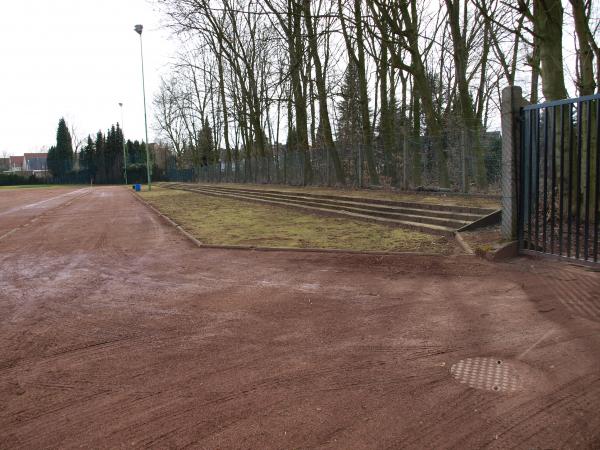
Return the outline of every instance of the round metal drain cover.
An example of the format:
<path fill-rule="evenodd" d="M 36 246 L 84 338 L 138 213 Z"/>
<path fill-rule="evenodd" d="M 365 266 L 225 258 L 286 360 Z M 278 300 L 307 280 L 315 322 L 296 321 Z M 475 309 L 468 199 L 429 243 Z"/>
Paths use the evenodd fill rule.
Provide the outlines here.
<path fill-rule="evenodd" d="M 513 392 L 519 390 L 522 385 L 521 380 L 515 366 L 509 362 L 500 359 L 488 357 L 477 357 L 462 360 L 452 366 L 450 370 L 451 374 L 456 380 L 473 388 L 499 392 Z"/>

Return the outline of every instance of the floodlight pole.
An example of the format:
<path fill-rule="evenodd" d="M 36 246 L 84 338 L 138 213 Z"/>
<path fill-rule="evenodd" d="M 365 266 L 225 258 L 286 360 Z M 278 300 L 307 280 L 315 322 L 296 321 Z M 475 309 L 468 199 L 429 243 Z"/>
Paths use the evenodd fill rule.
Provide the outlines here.
<path fill-rule="evenodd" d="M 144 69 L 143 50 L 142 37 L 143 25 L 139 24 L 134 26 L 134 30 L 139 34 L 140 38 L 141 65 L 142 77 L 143 96 L 144 108 L 145 131 L 146 143 L 146 162 L 147 170 L 148 190 L 151 191 L 151 172 L 149 152 L 150 152 L 148 137 L 148 135 L 146 105 L 145 82 Z"/>
<path fill-rule="evenodd" d="M 123 103 L 119 101 L 118 105 L 120 106 L 121 112 L 121 127 L 123 142 L 123 154 L 124 176 L 124 180 L 126 186 L 128 184 L 127 175 L 127 160 L 126 145 L 124 135 Z"/>

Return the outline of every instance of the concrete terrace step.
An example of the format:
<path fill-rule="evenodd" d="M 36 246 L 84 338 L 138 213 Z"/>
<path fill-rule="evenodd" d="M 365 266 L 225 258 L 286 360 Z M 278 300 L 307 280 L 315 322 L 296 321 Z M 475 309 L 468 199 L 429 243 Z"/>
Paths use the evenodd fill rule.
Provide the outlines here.
<path fill-rule="evenodd" d="M 337 215 L 348 216 L 352 218 L 390 225 L 393 225 L 428 233 L 449 235 L 455 232 L 453 228 L 431 224 L 407 221 L 386 218 L 336 209 L 313 206 L 298 203 L 293 205 L 287 202 L 266 199 L 255 196 L 246 196 L 238 194 L 228 193 L 223 193 L 207 190 L 191 190 L 194 192 L 202 193 L 208 195 L 231 198 L 241 200 L 247 200 L 280 206 L 297 208 L 309 211 Z"/>
<path fill-rule="evenodd" d="M 234 192 L 252 195 L 260 195 L 260 197 L 286 199 L 297 199 L 311 201 L 317 201 L 320 203 L 339 207 L 345 206 L 367 210 L 377 213 L 389 213 L 422 216 L 452 220 L 463 224 L 470 223 L 478 219 L 483 215 L 486 215 L 494 211 L 482 209 L 483 214 L 447 211 L 440 211 L 435 209 L 374 204 L 368 198 L 339 197 L 341 200 L 324 199 L 303 195 L 299 193 L 291 194 L 284 191 L 276 193 L 273 190 L 266 194 L 259 190 L 228 188 L 209 185 L 199 185 L 200 187 L 223 191 L 224 192 Z M 423 204 L 412 203 L 416 205 L 422 206 Z"/>
<path fill-rule="evenodd" d="M 288 202 L 262 198 L 258 196 L 252 196 L 235 193 L 224 192 L 198 187 L 193 187 L 193 185 L 186 185 L 174 183 L 170 183 L 161 185 L 167 188 L 178 189 L 208 195 L 233 199 L 254 201 L 265 204 L 295 208 L 304 210 L 311 212 L 334 215 L 340 215 L 361 220 L 406 228 L 433 234 L 452 235 L 455 229 L 450 227 L 427 223 L 423 223 L 407 220 L 400 220 L 359 213 L 326 207 L 311 206 L 299 203 L 291 204 Z"/>
<path fill-rule="evenodd" d="M 301 191 L 264 189 L 250 188 L 237 188 L 224 185 L 206 184 L 196 184 L 196 186 L 217 187 L 221 189 L 250 191 L 256 193 L 263 193 L 282 194 L 315 198 L 368 203 L 372 205 L 383 205 L 407 208 L 426 209 L 436 211 L 441 211 L 476 215 L 478 217 L 484 216 L 495 211 L 493 208 L 487 208 L 440 204 L 413 202 L 372 198 L 366 197 L 358 197 L 345 195 L 319 194 Z"/>
<path fill-rule="evenodd" d="M 303 205 L 313 207 L 333 209 L 337 211 L 343 211 L 375 217 L 379 217 L 397 220 L 437 225 L 454 229 L 460 228 L 472 222 L 471 221 L 457 220 L 450 218 L 441 218 L 433 216 L 423 215 L 419 215 L 417 210 L 411 210 L 416 213 L 410 214 L 404 213 L 373 210 L 334 202 L 326 203 L 315 199 L 309 200 L 305 200 L 300 198 L 278 197 L 272 194 L 265 196 L 254 194 L 238 192 L 231 192 L 227 189 L 222 190 L 213 188 L 198 187 L 193 189 L 199 192 L 216 192 L 224 194 L 235 194 L 248 199 L 263 199 L 283 202 L 294 206 L 299 205 Z M 355 204 L 360 206 L 360 203 Z"/>

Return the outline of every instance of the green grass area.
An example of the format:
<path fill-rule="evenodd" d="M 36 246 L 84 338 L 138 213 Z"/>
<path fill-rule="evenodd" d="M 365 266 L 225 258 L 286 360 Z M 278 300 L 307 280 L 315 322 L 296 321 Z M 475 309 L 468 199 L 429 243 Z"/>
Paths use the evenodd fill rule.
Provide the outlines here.
<path fill-rule="evenodd" d="M 435 204 L 465 206 L 498 209 L 501 207 L 500 199 L 493 196 L 474 196 L 451 193 L 405 192 L 386 191 L 386 190 L 339 188 L 319 187 L 307 186 L 303 187 L 269 184 L 248 184 L 222 183 L 217 186 L 247 189 L 270 190 L 286 191 L 291 192 L 304 192 L 316 194 L 348 196 L 346 197 L 380 199 L 396 201 L 415 202 Z"/>
<path fill-rule="evenodd" d="M 454 245 L 446 238 L 404 229 L 344 218 L 314 215 L 287 208 L 262 205 L 230 199 L 218 198 L 190 192 L 165 189 L 154 185 L 152 192 L 144 191 L 139 194 L 163 213 L 170 217 L 203 243 L 225 245 L 244 245 L 269 247 L 320 248 L 343 249 L 369 251 L 416 251 L 446 254 L 454 251 Z"/>

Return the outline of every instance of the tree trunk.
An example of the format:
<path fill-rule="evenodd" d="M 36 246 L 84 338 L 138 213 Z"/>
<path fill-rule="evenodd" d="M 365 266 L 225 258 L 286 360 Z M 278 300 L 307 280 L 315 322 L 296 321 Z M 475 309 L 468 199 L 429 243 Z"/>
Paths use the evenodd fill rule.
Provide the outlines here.
<path fill-rule="evenodd" d="M 373 147 L 373 133 L 370 122 L 368 88 L 368 84 L 366 72 L 366 67 L 363 30 L 361 7 L 361 0 L 355 0 L 355 15 L 357 39 L 358 58 L 359 87 L 361 102 L 361 111 L 363 130 L 363 136 L 364 150 L 366 158 L 370 177 L 370 181 L 372 185 L 379 185 L 379 178 L 375 161 Z"/>
<path fill-rule="evenodd" d="M 594 93 L 596 86 L 594 75 L 594 54 L 592 46 L 594 44 L 589 39 L 593 37 L 588 33 L 588 21 L 582 0 L 571 0 L 572 9 L 575 25 L 575 30 L 579 44 L 578 59 L 579 70 L 577 83 L 580 96 L 590 95 Z M 590 113 L 588 122 L 588 114 L 583 114 L 583 125 L 582 129 L 586 131 L 581 137 L 582 141 L 582 173 L 586 173 L 588 158 L 590 162 L 590 181 L 589 198 L 584 199 L 593 209 L 596 201 L 595 188 L 597 174 L 596 173 L 596 158 L 600 157 L 595 150 L 599 131 L 595 125 L 597 113 L 596 108 L 592 107 Z M 585 193 L 585 179 L 582 179 L 582 184 L 581 189 Z M 587 107 L 591 107 L 594 103 L 588 103 Z M 588 126 L 589 128 L 589 145 L 588 142 Z M 589 148 L 590 154 L 588 157 L 587 152 Z"/>
<path fill-rule="evenodd" d="M 579 67 L 579 78 L 577 82 L 580 96 L 590 95 L 594 93 L 596 87 L 594 75 L 594 55 L 591 44 L 588 39 L 587 26 L 587 19 L 584 7 L 583 0 L 570 0 L 571 2 L 577 38 L 579 45 L 578 57 Z"/>
<path fill-rule="evenodd" d="M 465 36 L 462 35 L 460 24 L 460 0 L 445 0 L 448 13 L 448 20 L 452 38 L 453 46 L 453 55 L 456 79 L 459 97 L 459 104 L 462 117 L 462 122 L 473 150 L 476 168 L 476 179 L 478 187 L 482 189 L 486 187 L 487 183 L 483 148 L 480 144 L 479 134 L 480 126 L 476 117 L 473 102 L 469 93 L 469 86 L 467 78 L 468 54 Z"/>
<path fill-rule="evenodd" d="M 310 54 L 314 64 L 317 89 L 318 93 L 320 122 L 322 127 L 324 143 L 329 152 L 335 171 L 337 184 L 345 184 L 344 174 L 340 158 L 333 140 L 327 102 L 327 92 L 320 59 L 318 52 L 318 44 L 316 35 L 313 27 L 312 16 L 310 8 L 311 3 L 310 0 L 302 0 L 304 15 L 308 37 L 308 41 L 310 50 Z"/>
<path fill-rule="evenodd" d="M 288 17 L 288 26 L 290 31 L 288 34 L 288 47 L 289 51 L 292 89 L 294 98 L 295 117 L 298 149 L 304 156 L 303 184 L 309 184 L 312 180 L 312 166 L 309 153 L 308 133 L 307 124 L 307 102 L 302 87 L 302 78 L 301 73 L 303 65 L 302 62 L 302 56 L 304 51 L 302 41 L 301 7 L 297 4 L 295 0 L 290 0 L 289 7 L 292 13 Z"/>
<path fill-rule="evenodd" d="M 394 187 L 398 183 L 396 167 L 393 161 L 394 139 L 394 111 L 391 110 L 389 98 L 390 92 L 388 92 L 388 78 L 389 74 L 388 59 L 388 52 L 386 46 L 382 46 L 379 65 L 380 93 L 381 104 L 380 109 L 380 119 L 379 130 L 381 139 L 383 146 L 384 160 L 384 172 L 386 176 L 390 177 L 390 182 Z M 388 40 L 387 34 L 382 34 L 382 40 Z"/>
<path fill-rule="evenodd" d="M 412 97 L 412 117 L 413 115 L 412 134 L 413 140 L 420 142 L 421 128 L 421 115 L 420 98 L 417 91 Z M 412 151 L 407 152 L 413 154 L 412 163 L 412 181 L 414 186 L 417 187 L 422 184 L 421 163 L 421 152 L 420 145 L 413 145 Z M 404 128 L 408 131 L 408 126 Z M 413 90 L 417 89 L 414 85 Z M 410 139 L 408 141 L 410 144 Z"/>
<path fill-rule="evenodd" d="M 562 5 L 561 0 L 534 0 L 534 20 L 539 39 L 538 41 L 539 45 L 541 66 L 542 88 L 544 96 L 547 101 L 557 100 L 567 98 L 567 91 L 565 85 L 564 77 L 562 43 L 563 14 L 564 12 Z"/>
<path fill-rule="evenodd" d="M 440 186 L 446 188 L 450 185 L 448 176 L 447 155 L 441 144 L 442 127 L 434 105 L 431 87 L 428 79 L 426 75 L 426 70 L 423 62 L 420 56 L 420 51 L 418 37 L 416 3 L 411 1 L 412 17 L 408 10 L 407 0 L 400 0 L 400 8 L 406 28 L 406 35 L 412 58 L 411 72 L 413 76 L 414 87 L 416 88 L 420 99 L 420 107 L 422 108 L 429 133 L 433 139 L 438 168 L 439 182 Z"/>

